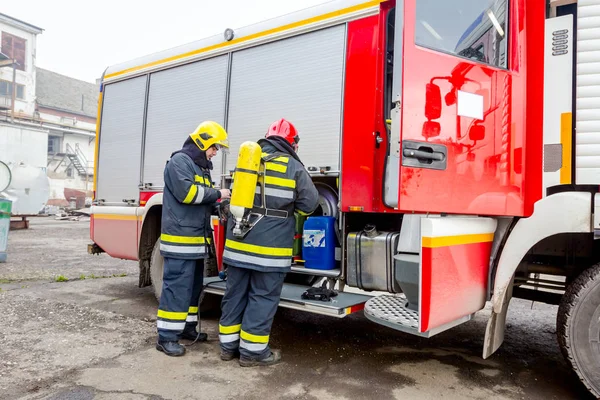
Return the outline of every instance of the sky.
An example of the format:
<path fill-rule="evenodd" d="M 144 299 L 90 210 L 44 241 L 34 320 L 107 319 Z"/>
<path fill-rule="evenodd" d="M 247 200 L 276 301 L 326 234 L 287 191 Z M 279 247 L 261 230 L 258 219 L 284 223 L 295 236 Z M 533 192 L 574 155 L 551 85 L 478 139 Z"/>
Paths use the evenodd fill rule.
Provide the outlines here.
<path fill-rule="evenodd" d="M 0 2 L 0 12 L 44 29 L 43 33 L 37 37 L 37 66 L 84 81 L 95 82 L 108 66 L 224 32 L 226 28 L 238 28 L 301 9 L 324 3 L 329 0 L 172 0 L 168 1 L 146 0 L 83 0 L 26 0 L 8 1 Z"/>

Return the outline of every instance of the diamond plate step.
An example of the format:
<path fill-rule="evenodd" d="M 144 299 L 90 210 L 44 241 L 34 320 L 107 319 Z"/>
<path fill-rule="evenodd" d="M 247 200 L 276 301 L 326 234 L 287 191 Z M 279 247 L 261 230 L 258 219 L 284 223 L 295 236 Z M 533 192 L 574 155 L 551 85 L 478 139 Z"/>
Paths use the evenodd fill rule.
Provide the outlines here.
<path fill-rule="evenodd" d="M 397 330 L 423 337 L 430 337 L 441 332 L 468 321 L 472 316 L 470 315 L 442 326 L 426 332 L 419 332 L 419 313 L 406 307 L 407 301 L 406 297 L 402 294 L 398 295 L 383 295 L 370 299 L 365 303 L 364 314 L 371 321 L 391 328 Z"/>

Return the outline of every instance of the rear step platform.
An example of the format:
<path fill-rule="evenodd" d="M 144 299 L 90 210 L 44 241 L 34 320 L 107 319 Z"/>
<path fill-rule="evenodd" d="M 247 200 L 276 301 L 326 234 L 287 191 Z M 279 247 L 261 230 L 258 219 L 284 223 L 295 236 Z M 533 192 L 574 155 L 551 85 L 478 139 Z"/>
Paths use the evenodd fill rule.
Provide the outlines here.
<path fill-rule="evenodd" d="M 434 329 L 424 332 L 419 332 L 419 313 L 406 307 L 407 300 L 403 293 L 398 295 L 383 295 L 369 299 L 364 306 L 364 315 L 373 322 L 397 330 L 419 336 L 428 338 L 449 329 L 468 321 L 472 318 L 472 314 Z"/>
<path fill-rule="evenodd" d="M 372 298 L 372 296 L 341 292 L 329 301 L 307 300 L 301 298 L 302 293 L 311 287 L 309 286 L 285 283 L 283 286 L 279 307 L 287 308 L 340 318 L 344 317 L 355 312 L 363 310 L 365 302 Z M 226 282 L 217 277 L 212 277 L 208 278 L 204 278 L 205 292 L 218 295 L 224 295 L 226 286 Z"/>

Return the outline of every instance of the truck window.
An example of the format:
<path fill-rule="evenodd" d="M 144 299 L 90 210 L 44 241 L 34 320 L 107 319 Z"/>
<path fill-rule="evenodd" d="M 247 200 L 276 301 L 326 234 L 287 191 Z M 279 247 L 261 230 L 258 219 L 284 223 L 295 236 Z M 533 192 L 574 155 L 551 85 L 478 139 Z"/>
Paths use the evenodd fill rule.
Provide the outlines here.
<path fill-rule="evenodd" d="M 508 30 L 507 26 L 508 6 L 508 0 L 416 0 L 416 18 L 415 41 L 417 45 L 502 68 L 507 68 L 507 59 L 506 55 Z"/>

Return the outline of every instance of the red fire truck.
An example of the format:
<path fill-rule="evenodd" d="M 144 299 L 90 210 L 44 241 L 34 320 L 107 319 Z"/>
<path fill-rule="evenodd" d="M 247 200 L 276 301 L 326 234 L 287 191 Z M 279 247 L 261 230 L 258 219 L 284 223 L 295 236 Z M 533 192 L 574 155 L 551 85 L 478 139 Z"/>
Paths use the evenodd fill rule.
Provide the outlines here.
<path fill-rule="evenodd" d="M 228 30 L 221 34 L 107 68 L 101 85 L 90 252 L 139 261 L 141 287 L 152 284 L 160 297 L 163 261 L 158 251 L 164 164 L 199 122 L 209 119 L 224 124 L 230 136 L 231 153 L 214 161 L 213 185 L 229 188 L 240 143 L 261 138 L 271 122 L 284 116 L 301 131 L 300 155 L 320 192 L 320 206 L 313 216 L 334 216 L 338 245 L 336 269 L 308 269 L 298 253 L 282 294 L 280 306 L 339 318 L 358 311 L 377 324 L 426 338 L 468 321 L 489 302 L 492 309 L 484 341 L 483 358 L 491 356 L 503 342 L 507 308 L 512 297 L 559 305 L 557 324 L 558 341 L 567 360 L 590 391 L 600 396 L 599 316 L 600 312 L 600 247 L 595 239 L 600 231 L 600 120 L 600 6 L 593 0 L 528 1 L 524 0 L 337 0 L 248 27 Z M 224 283 L 217 275 L 220 262 L 210 260 L 203 308 L 224 292 Z M 300 298 L 306 288 L 326 283 L 340 292 L 328 302 Z M 223 245 L 221 225 L 215 220 L 214 248 L 219 260 Z"/>

